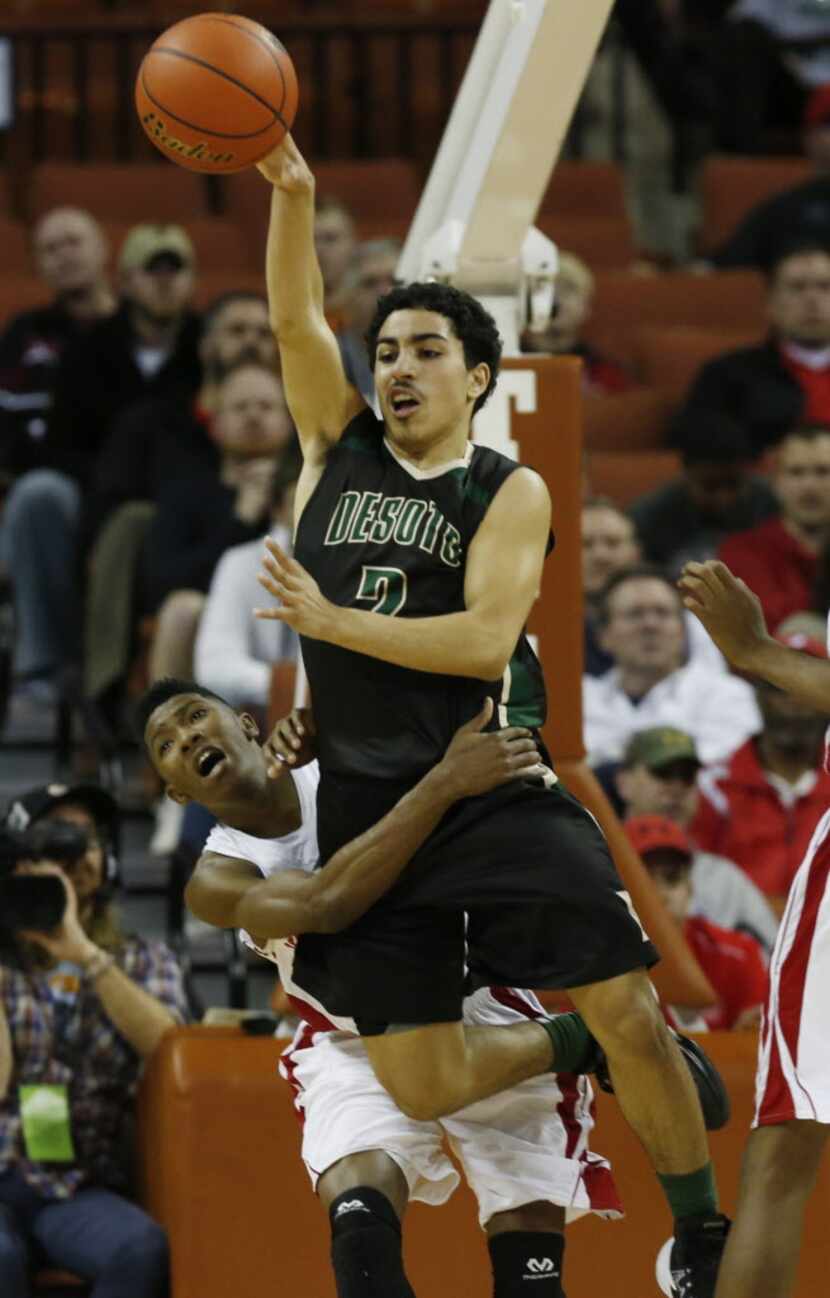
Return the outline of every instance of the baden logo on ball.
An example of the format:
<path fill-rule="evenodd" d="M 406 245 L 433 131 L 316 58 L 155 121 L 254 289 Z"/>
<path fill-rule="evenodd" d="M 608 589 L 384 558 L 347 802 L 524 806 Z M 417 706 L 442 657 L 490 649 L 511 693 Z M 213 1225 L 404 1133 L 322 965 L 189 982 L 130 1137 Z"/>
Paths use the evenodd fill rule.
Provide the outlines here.
<path fill-rule="evenodd" d="M 297 79 L 290 56 L 278 40 L 262 25 L 235 14 L 209 13 L 187 18 L 167 29 L 151 46 L 141 63 L 136 80 L 135 100 L 139 118 L 149 139 L 167 157 L 190 170 L 215 173 L 232 172 L 249 167 L 266 157 L 279 143 L 294 121 L 298 97 Z"/>

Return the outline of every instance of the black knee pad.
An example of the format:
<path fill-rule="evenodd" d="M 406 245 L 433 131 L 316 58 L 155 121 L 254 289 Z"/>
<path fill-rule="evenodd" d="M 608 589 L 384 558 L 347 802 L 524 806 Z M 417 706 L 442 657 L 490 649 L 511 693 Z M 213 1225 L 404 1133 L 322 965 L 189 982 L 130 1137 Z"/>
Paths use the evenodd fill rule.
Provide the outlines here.
<path fill-rule="evenodd" d="M 337 1287 L 338 1298 L 416 1298 L 404 1274 L 400 1223 L 391 1203 L 383 1193 L 371 1187 L 358 1186 L 338 1196 L 329 1207 L 332 1236 L 331 1256 Z"/>

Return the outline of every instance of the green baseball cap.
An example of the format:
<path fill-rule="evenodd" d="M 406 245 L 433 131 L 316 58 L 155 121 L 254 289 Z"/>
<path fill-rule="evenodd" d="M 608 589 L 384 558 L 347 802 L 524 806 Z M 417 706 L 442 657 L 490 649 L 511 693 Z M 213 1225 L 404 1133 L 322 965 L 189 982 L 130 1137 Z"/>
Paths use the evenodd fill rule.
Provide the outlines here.
<path fill-rule="evenodd" d="M 195 261 L 195 250 L 191 240 L 183 227 L 173 224 L 145 223 L 135 226 L 129 231 L 122 245 L 119 256 L 119 267 L 121 271 L 128 271 L 140 268 L 146 268 L 154 258 L 163 254 L 171 255 L 179 259 L 183 265 L 193 265 Z"/>
<path fill-rule="evenodd" d="M 683 761 L 692 763 L 697 766 L 701 765 L 693 738 L 688 733 L 674 727 L 653 727 L 634 733 L 624 751 L 623 766 L 644 765 L 652 770 L 658 770 L 673 763 Z"/>

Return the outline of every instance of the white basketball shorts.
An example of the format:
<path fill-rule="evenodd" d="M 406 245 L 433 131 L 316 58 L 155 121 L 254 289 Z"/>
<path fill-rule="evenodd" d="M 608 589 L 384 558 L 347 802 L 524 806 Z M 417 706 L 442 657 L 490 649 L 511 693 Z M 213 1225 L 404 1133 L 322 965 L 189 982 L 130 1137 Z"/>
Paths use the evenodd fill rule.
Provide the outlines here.
<path fill-rule="evenodd" d="M 762 1027 L 756 1083 L 756 1109 L 753 1126 L 774 1125 L 794 1119 L 807 1119 L 830 1124 L 830 905 L 830 811 L 821 819 L 791 886 L 771 960 L 769 992 Z"/>
<path fill-rule="evenodd" d="M 302 1155 L 314 1186 L 324 1171 L 349 1154 L 378 1149 L 389 1155 L 401 1169 L 408 1183 L 410 1199 L 436 1205 L 447 1201 L 460 1179 L 443 1146 L 445 1134 L 477 1199 L 482 1227 L 495 1214 L 532 1202 L 547 1201 L 566 1207 L 568 1221 L 590 1211 L 609 1218 L 623 1215 L 609 1163 L 588 1150 L 588 1138 L 594 1123 L 592 1090 L 586 1077 L 544 1074 L 436 1122 L 419 1122 L 404 1116 L 375 1077 L 359 1038 L 340 1032 L 316 1033 L 303 1023 L 282 1058 L 279 1070 L 291 1086 L 303 1129 Z M 465 1001 L 465 1022 L 483 1024 L 511 1023 L 537 1017 L 542 1011 L 535 997 L 524 991 L 483 988 Z"/>

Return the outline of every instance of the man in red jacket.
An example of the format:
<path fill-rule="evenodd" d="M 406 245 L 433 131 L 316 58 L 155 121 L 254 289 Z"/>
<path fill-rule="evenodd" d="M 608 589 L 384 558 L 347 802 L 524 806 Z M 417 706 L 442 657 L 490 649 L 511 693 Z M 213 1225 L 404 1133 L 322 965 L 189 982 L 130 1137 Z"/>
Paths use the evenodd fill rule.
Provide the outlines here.
<path fill-rule="evenodd" d="M 727 538 L 718 549 L 718 557 L 756 592 L 761 601 L 767 623 L 773 632 L 792 613 L 813 607 L 813 589 L 816 578 L 819 553 L 830 529 L 830 424 L 805 424 L 795 428 L 782 439 L 776 455 L 773 485 L 780 502 L 781 515 Z"/>
<path fill-rule="evenodd" d="M 815 828 L 830 801 L 830 775 L 823 769 L 823 741 L 828 718 L 765 682 L 757 681 L 754 688 L 763 720 L 763 729 L 738 748 L 728 761 L 705 769 L 699 778 L 701 798 L 691 832 L 700 849 L 724 855 L 739 864 L 767 896 L 783 898 L 806 851 Z M 819 657 L 826 657 L 822 644 L 800 634 L 779 637 L 781 643 Z"/>
<path fill-rule="evenodd" d="M 691 876 L 694 852 L 690 839 L 678 823 L 663 816 L 645 815 L 629 818 L 624 825 L 628 838 L 642 859 L 670 915 L 681 928 L 686 939 L 718 996 L 718 1004 L 702 1014 L 705 1026 L 713 1030 L 752 1027 L 758 1024 L 766 992 L 767 976 L 759 944 L 747 934 L 720 927 L 702 916 L 691 914 L 692 892 Z M 668 1011 L 676 1026 L 698 1026 L 688 1024 L 682 1008 L 671 1006 Z"/>

